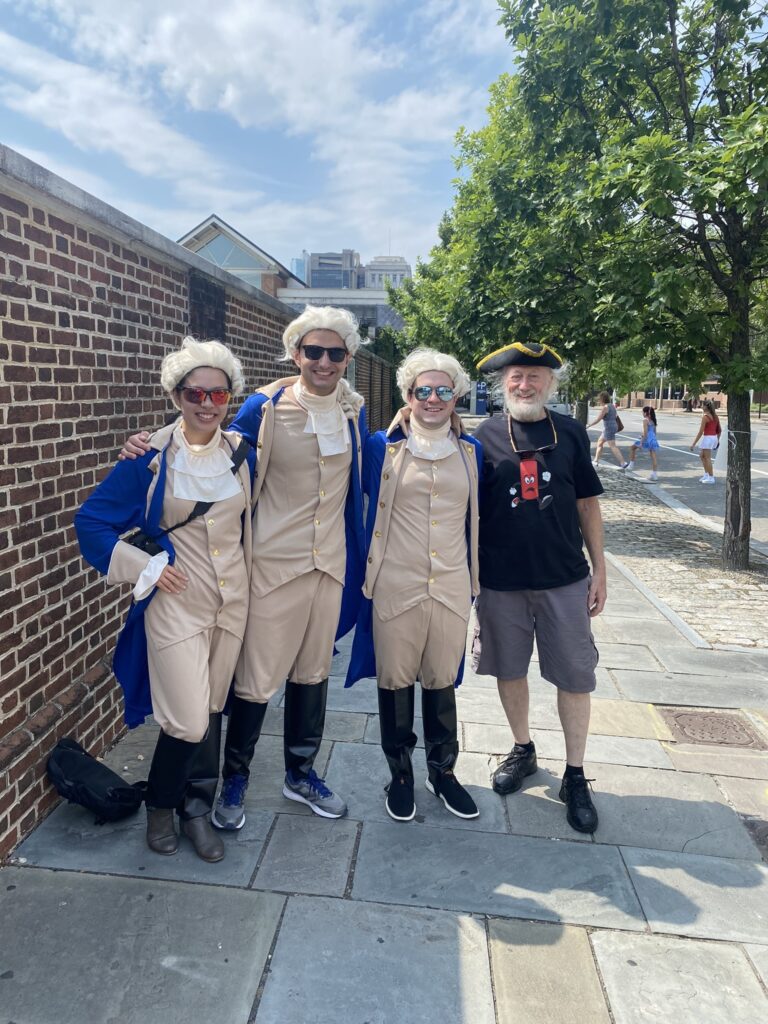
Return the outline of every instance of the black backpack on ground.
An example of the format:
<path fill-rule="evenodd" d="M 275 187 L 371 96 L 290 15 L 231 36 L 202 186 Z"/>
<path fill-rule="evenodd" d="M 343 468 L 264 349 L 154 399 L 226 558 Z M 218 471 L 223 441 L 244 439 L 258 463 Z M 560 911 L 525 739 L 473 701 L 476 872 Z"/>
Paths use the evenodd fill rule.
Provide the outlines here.
<path fill-rule="evenodd" d="M 66 737 L 59 740 L 49 757 L 47 764 L 47 773 L 56 790 L 71 803 L 81 805 L 96 815 L 96 825 L 116 821 L 136 813 L 144 799 L 146 782 L 140 782 L 130 785 L 121 776 L 86 752 L 80 744 Z"/>

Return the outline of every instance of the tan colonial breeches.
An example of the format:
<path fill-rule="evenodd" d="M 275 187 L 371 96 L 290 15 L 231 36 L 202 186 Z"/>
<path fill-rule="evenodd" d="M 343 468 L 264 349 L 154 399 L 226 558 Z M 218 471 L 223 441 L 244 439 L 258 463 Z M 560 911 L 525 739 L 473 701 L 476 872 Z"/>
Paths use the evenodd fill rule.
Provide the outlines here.
<path fill-rule="evenodd" d="M 245 699 L 261 702 L 268 701 L 287 679 L 295 683 L 316 684 L 327 678 L 330 672 L 335 635 L 338 626 L 343 586 L 325 572 L 313 570 L 283 584 L 264 597 L 251 596 L 242 657 L 237 669 L 238 694 Z"/>
<path fill-rule="evenodd" d="M 189 638 L 158 649 L 152 642 L 150 629 L 147 638 L 147 649 L 152 703 L 154 717 L 164 732 L 176 738 L 196 743 L 203 738 L 208 727 L 210 713 L 221 711 L 226 701 L 241 647 L 241 639 L 217 627 L 212 627 Z"/>
<path fill-rule="evenodd" d="M 395 690 L 413 685 L 418 678 L 424 689 L 439 689 L 454 685 L 465 647 L 467 620 L 433 599 L 427 599 L 416 606 L 386 621 L 382 620 L 373 607 L 373 632 L 378 686 L 384 689 Z"/>

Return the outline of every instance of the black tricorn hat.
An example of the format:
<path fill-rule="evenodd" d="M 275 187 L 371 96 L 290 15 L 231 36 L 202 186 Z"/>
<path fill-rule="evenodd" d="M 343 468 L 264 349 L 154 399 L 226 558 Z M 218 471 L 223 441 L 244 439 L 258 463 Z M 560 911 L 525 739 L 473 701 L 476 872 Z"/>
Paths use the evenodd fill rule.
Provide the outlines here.
<path fill-rule="evenodd" d="M 563 364 L 563 359 L 551 348 L 545 344 L 535 343 L 514 342 L 485 356 L 476 364 L 476 368 L 485 372 L 497 371 L 509 365 L 542 366 L 552 369 L 559 369 Z"/>

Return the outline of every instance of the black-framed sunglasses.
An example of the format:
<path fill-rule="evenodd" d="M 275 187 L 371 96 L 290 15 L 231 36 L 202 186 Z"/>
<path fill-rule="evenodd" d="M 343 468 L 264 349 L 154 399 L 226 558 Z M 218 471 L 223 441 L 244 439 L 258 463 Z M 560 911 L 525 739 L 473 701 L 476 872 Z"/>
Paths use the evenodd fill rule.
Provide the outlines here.
<path fill-rule="evenodd" d="M 343 362 L 348 353 L 347 349 L 343 347 L 326 348 L 322 346 L 309 344 L 310 345 L 302 345 L 300 349 L 304 354 L 306 358 L 312 361 L 320 361 L 325 353 L 330 361 L 337 364 Z"/>
<path fill-rule="evenodd" d="M 452 387 L 443 385 L 435 387 L 424 385 L 411 389 L 411 392 L 416 399 L 420 401 L 425 401 L 429 399 L 433 391 L 441 401 L 446 402 L 451 400 L 454 396 L 455 392 Z"/>
<path fill-rule="evenodd" d="M 180 392 L 183 392 L 186 399 L 192 404 L 199 405 L 203 404 L 206 397 L 210 399 L 213 405 L 218 406 L 226 405 L 229 401 L 231 396 L 231 389 L 223 388 L 206 389 L 201 387 L 182 386 L 176 389 Z"/>

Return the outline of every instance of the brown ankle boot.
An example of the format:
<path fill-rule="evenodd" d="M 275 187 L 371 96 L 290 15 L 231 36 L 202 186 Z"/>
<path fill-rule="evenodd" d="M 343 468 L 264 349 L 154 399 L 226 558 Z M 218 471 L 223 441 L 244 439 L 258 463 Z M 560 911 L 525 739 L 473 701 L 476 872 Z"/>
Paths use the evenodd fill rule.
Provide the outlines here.
<path fill-rule="evenodd" d="M 181 830 L 191 841 L 198 856 L 205 861 L 213 863 L 222 860 L 225 854 L 225 848 L 223 843 L 212 827 L 207 814 L 181 821 Z"/>
<path fill-rule="evenodd" d="M 176 853 L 178 849 L 178 838 L 174 824 L 174 809 L 147 807 L 147 822 L 146 841 L 150 849 L 161 855 L 171 855 Z"/>

